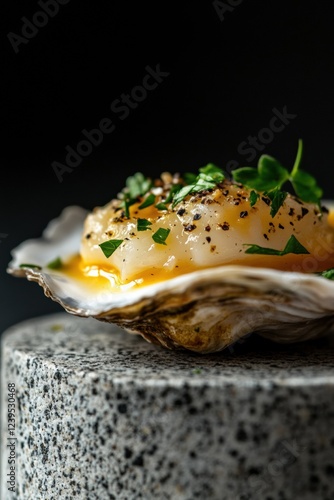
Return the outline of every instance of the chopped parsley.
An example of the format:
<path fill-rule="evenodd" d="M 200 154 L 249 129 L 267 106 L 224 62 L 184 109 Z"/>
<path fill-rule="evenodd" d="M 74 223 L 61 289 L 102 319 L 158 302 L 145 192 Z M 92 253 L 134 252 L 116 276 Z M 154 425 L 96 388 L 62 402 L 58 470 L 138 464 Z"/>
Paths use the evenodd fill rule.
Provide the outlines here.
<path fill-rule="evenodd" d="M 155 203 L 155 198 L 156 198 L 154 194 L 152 193 L 148 195 L 148 196 L 144 201 L 138 208 L 141 209 L 147 208 Z"/>
<path fill-rule="evenodd" d="M 331 268 L 327 270 L 319 273 L 316 273 L 320 276 L 330 280 L 334 280 L 334 268 Z"/>
<path fill-rule="evenodd" d="M 99 245 L 104 254 L 108 259 L 122 243 L 125 240 L 112 239 L 99 244 Z"/>
<path fill-rule="evenodd" d="M 121 191 L 120 196 L 123 200 L 121 205 L 124 209 L 125 217 L 129 218 L 130 215 L 129 208 L 132 205 L 137 201 L 139 197 L 143 196 L 151 189 L 152 185 L 152 180 L 149 178 L 144 176 L 141 172 L 136 172 L 133 176 L 129 176 L 126 180 L 126 184 L 125 188 Z"/>
<path fill-rule="evenodd" d="M 167 203 L 161 202 L 155 205 L 158 210 L 168 210 L 168 208 L 166 204 Z"/>
<path fill-rule="evenodd" d="M 244 252 L 250 254 L 272 255 L 283 256 L 290 253 L 297 254 L 309 254 L 310 252 L 298 241 L 294 235 L 291 235 L 283 250 L 279 250 L 260 246 L 252 244 L 243 244 L 250 247 Z"/>
<path fill-rule="evenodd" d="M 47 268 L 52 269 L 57 269 L 61 268 L 63 264 L 61 259 L 62 258 L 58 257 L 56 258 L 47 264 Z"/>
<path fill-rule="evenodd" d="M 278 188 L 276 188 L 270 192 L 266 192 L 265 195 L 267 195 L 271 201 L 271 203 L 270 208 L 271 206 L 270 214 L 272 218 L 274 217 L 279 210 L 288 194 L 286 191 L 283 191 Z"/>
<path fill-rule="evenodd" d="M 23 263 L 18 266 L 21 268 L 33 268 L 39 270 L 43 269 L 42 268 L 41 266 L 35 264 L 27 263 Z"/>
<path fill-rule="evenodd" d="M 152 238 L 156 243 L 166 245 L 166 240 L 170 232 L 170 229 L 160 228 L 152 235 Z"/>
<path fill-rule="evenodd" d="M 182 201 L 189 194 L 193 194 L 203 190 L 211 190 L 215 188 L 217 184 L 221 182 L 225 179 L 225 175 L 221 169 L 212 163 L 208 163 L 205 167 L 201 167 L 197 176 L 189 173 L 185 175 L 185 179 L 191 180 L 191 184 L 187 185 L 183 187 L 177 192 L 173 198 L 172 208 L 173 208 Z"/>
<path fill-rule="evenodd" d="M 250 193 L 250 199 L 249 197 L 250 205 L 252 208 L 256 203 L 260 195 L 256 191 L 252 190 Z"/>
<path fill-rule="evenodd" d="M 146 219 L 140 219 L 140 217 L 137 221 L 137 230 L 140 231 L 151 230 L 151 228 L 149 226 L 153 224 L 148 220 Z"/>
<path fill-rule="evenodd" d="M 128 177 L 126 181 L 126 187 L 124 192 L 129 195 L 129 198 L 134 199 L 144 195 L 148 192 L 152 185 L 151 179 L 144 176 L 141 172 L 138 172 L 132 176 Z"/>

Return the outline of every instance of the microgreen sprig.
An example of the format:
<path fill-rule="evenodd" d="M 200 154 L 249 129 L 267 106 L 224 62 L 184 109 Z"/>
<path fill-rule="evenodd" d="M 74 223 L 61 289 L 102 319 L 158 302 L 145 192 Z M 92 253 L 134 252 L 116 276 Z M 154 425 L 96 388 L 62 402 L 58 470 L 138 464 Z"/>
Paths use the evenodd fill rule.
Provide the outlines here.
<path fill-rule="evenodd" d="M 303 201 L 317 204 L 321 209 L 321 198 L 323 194 L 322 189 L 318 186 L 315 178 L 310 174 L 304 171 L 300 168 L 303 151 L 303 143 L 301 139 L 298 142 L 298 148 L 295 161 L 291 172 L 286 168 L 282 166 L 280 162 L 271 156 L 263 154 L 259 159 L 257 169 L 250 167 L 244 167 L 237 169 L 232 172 L 233 178 L 236 182 L 239 182 L 247 187 L 264 193 L 269 196 L 272 202 L 272 209 L 271 214 L 273 218 L 286 198 L 287 193 L 281 189 L 284 184 L 289 181 L 292 185 L 296 195 Z"/>

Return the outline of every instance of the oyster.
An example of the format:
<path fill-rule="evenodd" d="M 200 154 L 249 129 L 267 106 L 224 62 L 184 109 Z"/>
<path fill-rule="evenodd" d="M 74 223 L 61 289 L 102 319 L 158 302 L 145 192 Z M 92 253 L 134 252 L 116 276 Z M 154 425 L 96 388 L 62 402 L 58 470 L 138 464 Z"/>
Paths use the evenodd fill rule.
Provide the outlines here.
<path fill-rule="evenodd" d="M 255 191 L 232 179 L 227 179 L 210 163 L 190 185 L 180 177 L 166 172 L 153 182 L 138 173 L 129 179 L 126 188 L 111 202 L 90 212 L 78 206 L 66 206 L 59 218 L 51 221 L 40 239 L 28 240 L 12 250 L 12 259 L 7 269 L 10 274 L 37 282 L 48 297 L 57 302 L 69 313 L 117 324 L 130 333 L 139 334 L 148 341 L 173 349 L 186 349 L 200 353 L 218 352 L 254 332 L 277 342 L 298 342 L 330 333 L 334 330 L 334 282 L 324 277 L 321 272 L 334 267 L 334 234 L 333 213 L 313 202 L 306 202 L 291 193 L 284 193 L 278 204 L 271 192 Z"/>

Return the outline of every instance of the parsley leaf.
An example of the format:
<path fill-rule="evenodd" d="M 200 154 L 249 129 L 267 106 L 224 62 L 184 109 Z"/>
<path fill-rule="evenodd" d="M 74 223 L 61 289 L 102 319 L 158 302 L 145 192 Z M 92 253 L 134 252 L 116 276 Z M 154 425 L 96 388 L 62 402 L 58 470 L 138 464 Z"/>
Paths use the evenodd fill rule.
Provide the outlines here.
<path fill-rule="evenodd" d="M 173 208 L 184 199 L 187 195 L 191 193 L 194 187 L 194 184 L 190 184 L 192 185 L 185 186 L 182 188 L 181 189 L 174 197 L 172 206 Z"/>
<path fill-rule="evenodd" d="M 166 243 L 165 242 L 170 232 L 170 229 L 160 228 L 151 236 L 156 243 L 166 245 Z"/>
<path fill-rule="evenodd" d="M 185 198 L 188 194 L 192 194 L 203 190 L 207 190 L 214 189 L 216 185 L 224 180 L 225 176 L 222 170 L 218 167 L 212 163 L 206 164 L 206 166 L 199 168 L 199 173 L 195 178 L 194 174 L 187 174 L 183 177 L 189 181 L 190 179 L 192 183 L 183 187 L 174 195 L 173 200 L 172 209 Z"/>
<path fill-rule="evenodd" d="M 256 203 L 260 195 L 256 191 L 252 190 L 250 193 L 249 202 L 250 200 L 250 206 L 253 207 Z"/>
<path fill-rule="evenodd" d="M 167 205 L 163 202 L 161 202 L 155 205 L 155 207 L 159 210 L 168 210 L 168 209 Z"/>
<path fill-rule="evenodd" d="M 334 268 L 331 268 L 327 270 L 319 273 L 316 273 L 323 277 L 330 280 L 334 280 Z"/>
<path fill-rule="evenodd" d="M 128 177 L 126 181 L 126 185 L 130 199 L 134 199 L 139 196 L 143 196 L 151 188 L 152 184 L 151 179 L 145 177 L 141 172 L 137 172 L 132 176 Z"/>
<path fill-rule="evenodd" d="M 149 206 L 153 205 L 155 202 L 155 195 L 152 193 L 151 193 L 138 208 L 141 209 L 147 208 Z"/>
<path fill-rule="evenodd" d="M 18 266 L 21 268 L 33 268 L 39 270 L 43 269 L 42 268 L 41 266 L 29 263 L 23 263 Z"/>
<path fill-rule="evenodd" d="M 61 268 L 63 264 L 61 259 L 59 256 L 52 261 L 47 264 L 47 267 L 50 269 L 57 269 Z"/>
<path fill-rule="evenodd" d="M 153 224 L 148 220 L 146 219 L 140 219 L 140 217 L 137 221 L 137 230 L 140 231 L 151 230 L 151 228 L 149 226 Z"/>
<path fill-rule="evenodd" d="M 136 172 L 133 176 L 129 176 L 126 180 L 126 187 L 121 191 L 120 196 L 123 200 L 121 206 L 124 210 L 125 217 L 129 218 L 130 214 L 129 207 L 134 204 L 137 200 L 139 196 L 144 196 L 148 192 L 152 185 L 152 180 L 149 178 L 144 176 L 141 172 Z"/>
<path fill-rule="evenodd" d="M 104 242 L 100 244 L 99 245 L 104 254 L 107 258 L 109 258 L 121 244 L 124 240 L 121 240 L 115 239 L 113 240 L 109 240 Z"/>
<path fill-rule="evenodd" d="M 274 249 L 251 244 L 243 244 L 250 247 L 244 253 L 252 254 L 273 255 L 282 256 L 290 253 L 297 254 L 309 254 L 310 252 L 296 239 L 294 235 L 291 235 L 289 239 L 286 244 L 285 248 L 282 250 L 278 250 Z"/>
<path fill-rule="evenodd" d="M 200 168 L 199 167 L 199 172 L 206 175 L 211 177 L 216 183 L 223 181 L 225 177 L 223 171 L 213 163 L 210 163 L 205 166 Z"/>
<path fill-rule="evenodd" d="M 286 191 L 282 191 L 278 188 L 275 189 L 269 192 L 266 192 L 265 195 L 268 196 L 271 201 L 271 207 L 270 214 L 273 219 L 277 213 L 282 205 L 283 205 L 284 201 L 288 194 Z"/>

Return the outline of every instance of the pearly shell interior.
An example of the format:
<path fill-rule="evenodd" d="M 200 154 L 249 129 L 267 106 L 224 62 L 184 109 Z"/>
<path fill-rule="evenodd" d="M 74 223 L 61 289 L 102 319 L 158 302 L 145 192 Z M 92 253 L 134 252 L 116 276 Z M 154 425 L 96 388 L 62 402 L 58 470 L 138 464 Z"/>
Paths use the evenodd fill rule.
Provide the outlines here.
<path fill-rule="evenodd" d="M 103 290 L 97 292 L 82 285 L 78 280 L 59 271 L 46 267 L 49 262 L 59 256 L 71 256 L 79 251 L 83 225 L 88 212 L 80 206 L 70 206 L 65 208 L 58 218 L 51 221 L 40 238 L 28 240 L 12 250 L 12 259 L 8 266 L 7 273 L 37 282 L 43 289 L 46 296 L 60 304 L 68 313 L 84 317 L 93 317 L 99 320 L 117 324 L 129 332 L 142 335 L 146 340 L 171 349 L 186 349 L 200 353 L 207 353 L 219 351 L 255 332 L 276 342 L 298 342 L 332 333 L 334 329 L 334 282 L 312 274 L 278 271 L 273 269 L 231 265 L 195 271 L 165 281 L 119 293 Z M 19 267 L 24 263 L 36 263 L 42 268 Z M 327 200 L 327 206 L 334 206 L 334 202 Z"/>

